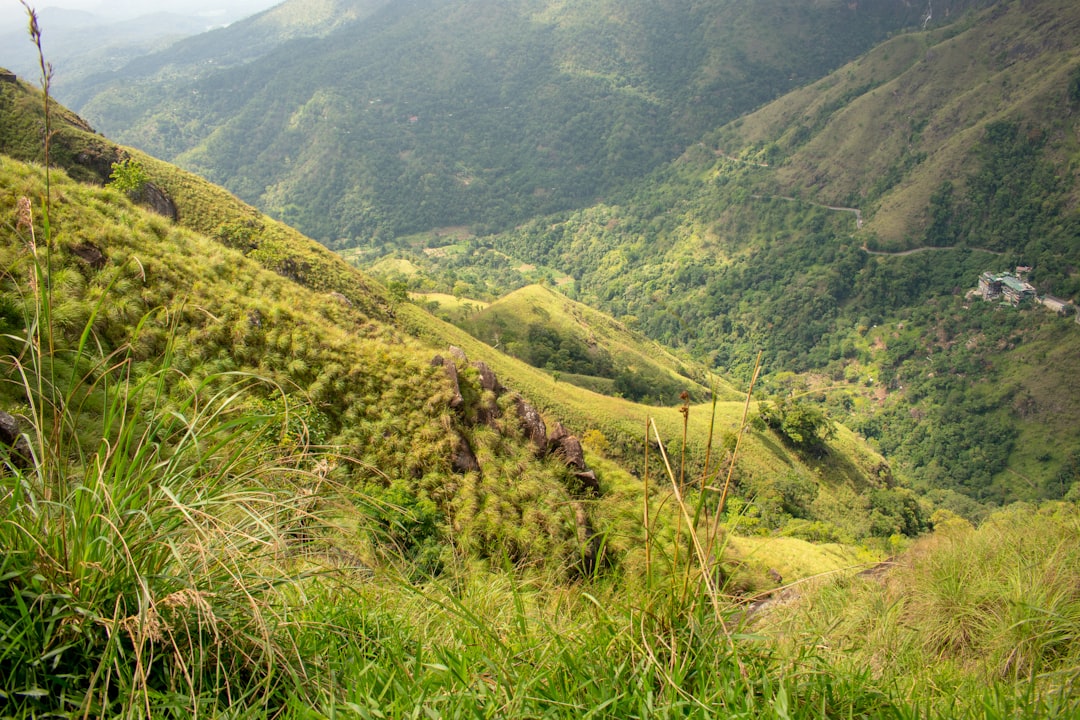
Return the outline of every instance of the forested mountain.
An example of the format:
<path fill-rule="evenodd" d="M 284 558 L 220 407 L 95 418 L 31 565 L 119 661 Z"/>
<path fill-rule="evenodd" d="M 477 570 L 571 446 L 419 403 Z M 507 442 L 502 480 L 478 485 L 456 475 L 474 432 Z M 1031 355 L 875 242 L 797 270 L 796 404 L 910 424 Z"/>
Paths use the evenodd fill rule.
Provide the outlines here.
<path fill-rule="evenodd" d="M 876 391 L 861 390 L 869 405 L 833 397 L 837 412 L 865 414 L 861 428 L 927 487 L 952 487 L 979 498 L 999 500 L 1062 493 L 1077 476 L 1076 396 L 1069 389 L 1078 339 L 1075 324 L 1043 310 L 1004 311 L 965 296 L 984 271 L 1030 266 L 1030 278 L 1040 292 L 1076 299 L 1080 290 L 1080 222 L 1077 168 L 1080 107 L 1080 11 L 1074 3 L 1051 0 L 1035 3 L 1000 3 L 953 26 L 898 36 L 833 74 L 721 128 L 634 190 L 583 212 L 539 220 L 482 241 L 496 251 L 573 276 L 578 298 L 608 311 L 658 340 L 684 348 L 735 375 L 744 374 L 761 347 L 773 372 L 820 372 L 833 383 L 876 384 Z"/>
<path fill-rule="evenodd" d="M 342 25 L 325 37 L 292 41 L 243 66 L 207 73 L 206 62 L 232 61 L 235 48 L 262 47 L 260 19 L 189 41 L 118 74 L 114 85 L 74 104 L 94 125 L 114 137 L 200 173 L 321 241 L 348 246 L 411 231 L 461 224 L 503 229 L 536 214 L 591 203 L 674 157 L 705 132 L 831 70 L 895 32 L 924 22 L 925 8 L 904 2 L 867 3 L 782 1 L 769 3 L 608 1 L 585 3 L 410 0 L 406 2 L 334 3 L 329 16 Z M 167 69 L 198 66 L 197 79 L 160 73 L 139 80 L 142 68 Z M 304 12 L 324 5 L 294 0 L 272 12 Z M 977 2 L 952 2 L 935 10 L 943 18 Z"/>
<path fill-rule="evenodd" d="M 124 21 L 112 20 L 86 12 L 51 8 L 41 14 L 40 20 L 49 30 L 44 46 L 55 72 L 54 85 L 60 92 L 84 82 L 88 75 L 122 67 L 136 57 L 156 51 L 184 37 L 199 34 L 209 29 L 207 19 L 159 12 Z M 0 33 L 0 63 L 21 76 L 33 76 L 39 60 L 34 47 L 26 41 L 26 21 L 21 11 L 10 24 L 6 15 L 0 18 L 3 23 Z"/>
<path fill-rule="evenodd" d="M 837 199 L 846 165 L 828 169 L 815 187 L 809 149 L 867 93 L 843 89 L 829 112 L 807 106 L 788 123 L 779 104 L 733 123 L 606 201 L 479 237 L 463 227 L 436 229 L 337 254 L 193 174 L 102 136 L 47 95 L 0 70 L 0 717 L 491 717 L 990 718 L 1077 717 L 1080 668 L 1080 399 L 1075 392 L 1080 324 L 1037 307 L 982 303 L 963 290 L 988 262 L 1012 264 L 1034 250 L 1069 263 L 1074 247 L 1078 79 L 1068 3 L 1004 3 L 958 27 L 910 35 L 934 52 L 974 58 L 986 33 L 1041 68 L 1015 77 L 1027 102 L 932 114 L 925 129 L 955 123 L 951 184 L 933 184 L 927 213 L 893 237 L 884 231 L 891 190 L 920 187 L 919 172 L 943 165 L 928 142 L 874 193 Z M 420 290 L 436 290 L 468 333 L 431 315 Z M 839 134 L 848 139 L 885 111 L 871 102 Z M 887 44 L 864 59 L 875 78 L 899 47 Z M 1029 275 L 1070 292 L 1075 269 Z M 385 287 L 344 259 L 376 263 L 392 282 Z M 858 66 L 846 66 L 815 92 L 858 79 Z M 558 290 L 619 311 L 617 320 L 571 300 Z M 643 331 L 681 346 L 679 355 L 643 338 Z M 556 15 L 596 6 L 542 5 Z M 697 360 L 738 376 L 731 385 Z M 976 232 L 998 249 L 969 247 Z"/>

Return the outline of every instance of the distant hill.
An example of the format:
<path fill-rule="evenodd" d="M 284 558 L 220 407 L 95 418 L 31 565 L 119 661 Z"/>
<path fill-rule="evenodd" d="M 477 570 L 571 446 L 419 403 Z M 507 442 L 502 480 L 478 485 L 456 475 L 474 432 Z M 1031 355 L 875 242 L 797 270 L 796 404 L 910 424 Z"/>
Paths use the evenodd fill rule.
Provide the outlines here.
<path fill-rule="evenodd" d="M 609 317 L 540 285 L 531 285 L 515 291 L 486 307 L 460 324 L 474 336 L 534 366 L 554 372 L 559 379 L 609 395 L 617 394 L 635 401 L 672 405 L 681 404 L 680 396 L 684 391 L 697 401 L 705 400 L 710 390 L 702 370 L 696 371 L 654 342 L 633 333 Z M 724 385 L 716 389 L 724 400 L 737 399 L 738 394 Z"/>
<path fill-rule="evenodd" d="M 40 24 L 43 29 L 43 47 L 54 69 L 54 91 L 60 99 L 75 98 L 84 91 L 91 76 L 117 70 L 143 56 L 160 50 L 183 38 L 201 34 L 227 19 L 145 10 L 136 17 L 121 19 L 80 11 L 45 7 L 39 13 Z M 3 29 L 0 33 L 0 63 L 24 77 L 32 77 L 39 72 L 36 50 L 27 40 L 27 18 L 24 12 L 12 15 L 10 25 L 5 14 Z"/>
<path fill-rule="evenodd" d="M 605 310 L 638 331 L 709 361 L 728 376 L 747 377 L 757 351 L 764 350 L 773 391 L 792 392 L 784 373 L 816 374 L 809 387 L 847 387 L 863 400 L 831 398 L 835 411 L 863 415 L 855 424 L 884 448 L 913 479 L 992 500 L 1059 496 L 1077 479 L 1074 453 L 1080 438 L 1071 423 L 1031 424 L 1038 412 L 1018 411 L 1018 397 L 1043 397 L 1032 408 L 1054 405 L 1070 418 L 1078 410 L 1065 378 L 1076 369 L 1066 349 L 1080 347 L 1075 325 L 1038 307 L 1012 314 L 964 298 L 982 272 L 1026 265 L 1039 292 L 1080 300 L 1080 185 L 1075 169 L 1080 150 L 1076 125 L 1080 103 L 1080 9 L 1072 2 L 1049 0 L 1025 5 L 1001 3 L 946 28 L 900 35 L 818 82 L 724 126 L 636 188 L 586 210 L 540 219 L 483 241 L 491 250 L 574 277 L 576 299 Z M 1054 368 L 1040 370 L 1025 342 L 1063 350 Z"/>
<path fill-rule="evenodd" d="M 667 451 L 677 458 L 684 421 L 688 423 L 687 472 L 699 473 L 710 446 L 714 473 L 729 462 L 737 437 L 743 435 L 735 477 L 749 526 L 770 531 L 799 518 L 794 534 L 805 539 L 849 541 L 917 529 L 902 519 L 903 507 L 927 514 L 908 491 L 894 486 L 885 460 L 843 427 L 821 455 L 808 455 L 784 444 L 768 429 L 743 425 L 745 400 L 720 382 L 714 421 L 709 403 L 688 402 L 686 409 L 650 407 L 576 387 L 509 356 L 409 303 L 396 301 L 385 289 L 331 252 L 198 177 L 92 133 L 78 117 L 59 106 L 54 117 L 53 161 L 85 179 L 82 185 L 54 170 L 53 272 L 65 282 L 55 295 L 63 319 L 60 353 L 67 352 L 103 292 L 114 293 L 93 330 L 106 354 L 131 342 L 138 369 L 150 369 L 167 348 L 180 384 L 234 373 L 258 375 L 280 389 L 252 400 L 257 411 L 291 408 L 298 440 L 333 449 L 327 462 L 343 465 L 337 480 L 411 512 L 412 529 L 435 542 L 450 521 L 480 554 L 508 552 L 521 563 L 542 562 L 572 573 L 593 530 L 600 532 L 636 511 L 642 487 L 631 473 L 643 471 L 644 420 L 652 416 Z M 19 196 L 45 202 L 42 168 L 14 158 L 39 159 L 32 139 L 41 120 L 40 93 L 21 83 L 1 83 L 0 96 L 0 179 L 13 191 L 0 200 L 0 213 L 14 218 Z M 584 486 L 560 455 L 525 433 L 517 393 L 545 419 L 552 436 L 560 425 L 586 442 L 599 487 Z M 137 206 L 116 189 L 102 188 L 100 170 L 110 159 L 139 162 L 156 193 L 168 199 L 175 221 Z M 6 337 L 21 333 L 17 280 L 29 258 L 21 229 L 10 231 L 8 294 L 0 296 L 0 316 Z M 617 323 L 541 290 L 537 296 L 575 322 L 583 321 L 619 355 Z M 648 352 L 659 374 L 680 365 L 662 350 L 636 339 L 637 353 Z M 18 385 L 4 386 L 0 408 L 19 413 Z M 452 344 L 495 373 L 500 391 L 480 367 L 462 359 Z M 632 537 L 613 538 L 612 553 L 633 549 Z M 873 507 L 893 518 L 885 524 L 870 522 Z M 649 462 L 653 474 L 665 472 L 655 451 Z M 426 546 L 419 535 L 409 547 L 419 554 Z"/>
<path fill-rule="evenodd" d="M 674 157 L 707 130 L 827 73 L 896 31 L 921 24 L 924 10 L 906 3 L 780 2 L 763 7 L 723 0 L 660 5 L 642 0 L 569 4 L 538 0 L 510 3 L 481 0 L 321 3 L 299 38 L 280 45 L 311 6 L 295 0 L 271 12 L 286 18 L 284 29 L 270 22 L 269 14 L 185 42 L 118 72 L 107 87 L 89 82 L 94 94 L 73 98 L 75 107 L 105 133 L 202 174 L 325 243 L 349 247 L 379 237 L 453 225 L 503 229 L 539 213 L 590 204 Z M 947 3 L 957 13 L 974 2 Z"/>

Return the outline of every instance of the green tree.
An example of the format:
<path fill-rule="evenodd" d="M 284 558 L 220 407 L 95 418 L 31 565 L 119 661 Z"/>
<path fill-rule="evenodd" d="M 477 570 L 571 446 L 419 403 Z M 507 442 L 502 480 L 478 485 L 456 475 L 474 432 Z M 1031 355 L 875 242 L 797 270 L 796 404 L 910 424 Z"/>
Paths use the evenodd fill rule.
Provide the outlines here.
<path fill-rule="evenodd" d="M 113 163 L 111 169 L 110 179 L 107 186 L 126 193 L 131 197 L 136 197 L 142 192 L 149 180 L 148 176 L 145 170 L 137 160 L 131 158 L 127 158 L 121 161 Z"/>
<path fill-rule="evenodd" d="M 778 433 L 786 443 L 801 451 L 806 451 L 818 456 L 824 455 L 827 450 L 825 442 L 835 436 L 835 425 L 821 406 L 807 401 L 779 398 L 763 406 L 760 412 L 760 416 L 767 426 Z"/>

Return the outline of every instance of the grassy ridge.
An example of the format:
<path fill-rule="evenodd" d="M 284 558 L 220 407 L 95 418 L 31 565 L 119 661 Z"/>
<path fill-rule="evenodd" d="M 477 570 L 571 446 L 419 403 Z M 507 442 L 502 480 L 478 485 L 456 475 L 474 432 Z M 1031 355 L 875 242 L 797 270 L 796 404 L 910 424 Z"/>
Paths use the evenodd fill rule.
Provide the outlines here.
<path fill-rule="evenodd" d="M 634 396 L 643 392 L 656 401 L 676 405 L 680 391 L 686 391 L 699 400 L 709 391 L 700 384 L 704 372 L 685 363 L 657 344 L 639 336 L 635 337 L 625 327 L 608 317 L 540 285 L 530 285 L 515 291 L 482 309 L 461 325 L 475 336 L 503 346 L 508 353 L 546 369 L 572 373 L 580 365 L 582 375 L 601 376 L 612 379 L 625 396 Z M 717 381 L 716 391 L 722 400 L 736 399 L 738 393 Z M 698 380 L 690 379 L 696 373 Z"/>

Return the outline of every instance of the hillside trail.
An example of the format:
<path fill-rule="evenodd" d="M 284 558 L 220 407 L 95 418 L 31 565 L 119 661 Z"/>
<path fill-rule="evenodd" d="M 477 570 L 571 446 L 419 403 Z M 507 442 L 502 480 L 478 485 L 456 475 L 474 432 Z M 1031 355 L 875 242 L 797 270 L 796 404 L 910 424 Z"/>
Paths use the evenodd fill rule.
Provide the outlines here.
<path fill-rule="evenodd" d="M 899 564 L 897 557 L 890 557 L 884 560 L 874 563 L 868 567 L 864 566 L 849 567 L 816 574 L 764 592 L 752 598 L 750 603 L 733 617 L 738 622 L 744 622 L 765 614 L 777 607 L 791 604 L 802 598 L 802 584 L 825 577 L 849 572 L 857 567 L 863 568 L 853 576 L 883 582 L 891 570 Z"/>
<path fill-rule="evenodd" d="M 869 255 L 897 257 L 903 257 L 925 252 L 963 249 L 990 254 L 997 256 L 1002 256 L 1006 253 L 977 247 L 964 247 L 956 245 L 950 246 L 927 246 L 901 251 L 890 252 L 888 251 L 878 251 L 870 250 L 865 244 L 860 248 Z"/>
<path fill-rule="evenodd" d="M 869 255 L 893 257 L 903 257 L 931 251 L 941 251 L 965 249 L 997 256 L 1004 256 L 1004 252 L 977 247 L 969 247 L 956 245 L 948 246 L 926 246 L 900 251 L 883 251 L 871 250 L 865 243 L 859 248 Z M 750 195 L 756 199 L 779 199 L 794 202 L 799 202 L 809 205 L 833 211 L 853 213 L 856 220 L 856 228 L 861 230 L 863 223 L 861 210 L 856 208 L 828 205 L 789 196 L 769 195 Z"/>
<path fill-rule="evenodd" d="M 833 211 L 846 212 L 854 214 L 856 221 L 856 225 L 857 229 L 861 229 L 863 224 L 862 214 L 860 209 L 840 206 L 827 205 L 807 200 L 789 196 L 769 195 L 751 195 L 752 198 L 759 199 L 779 199 L 787 201 L 804 203 L 805 204 Z"/>

